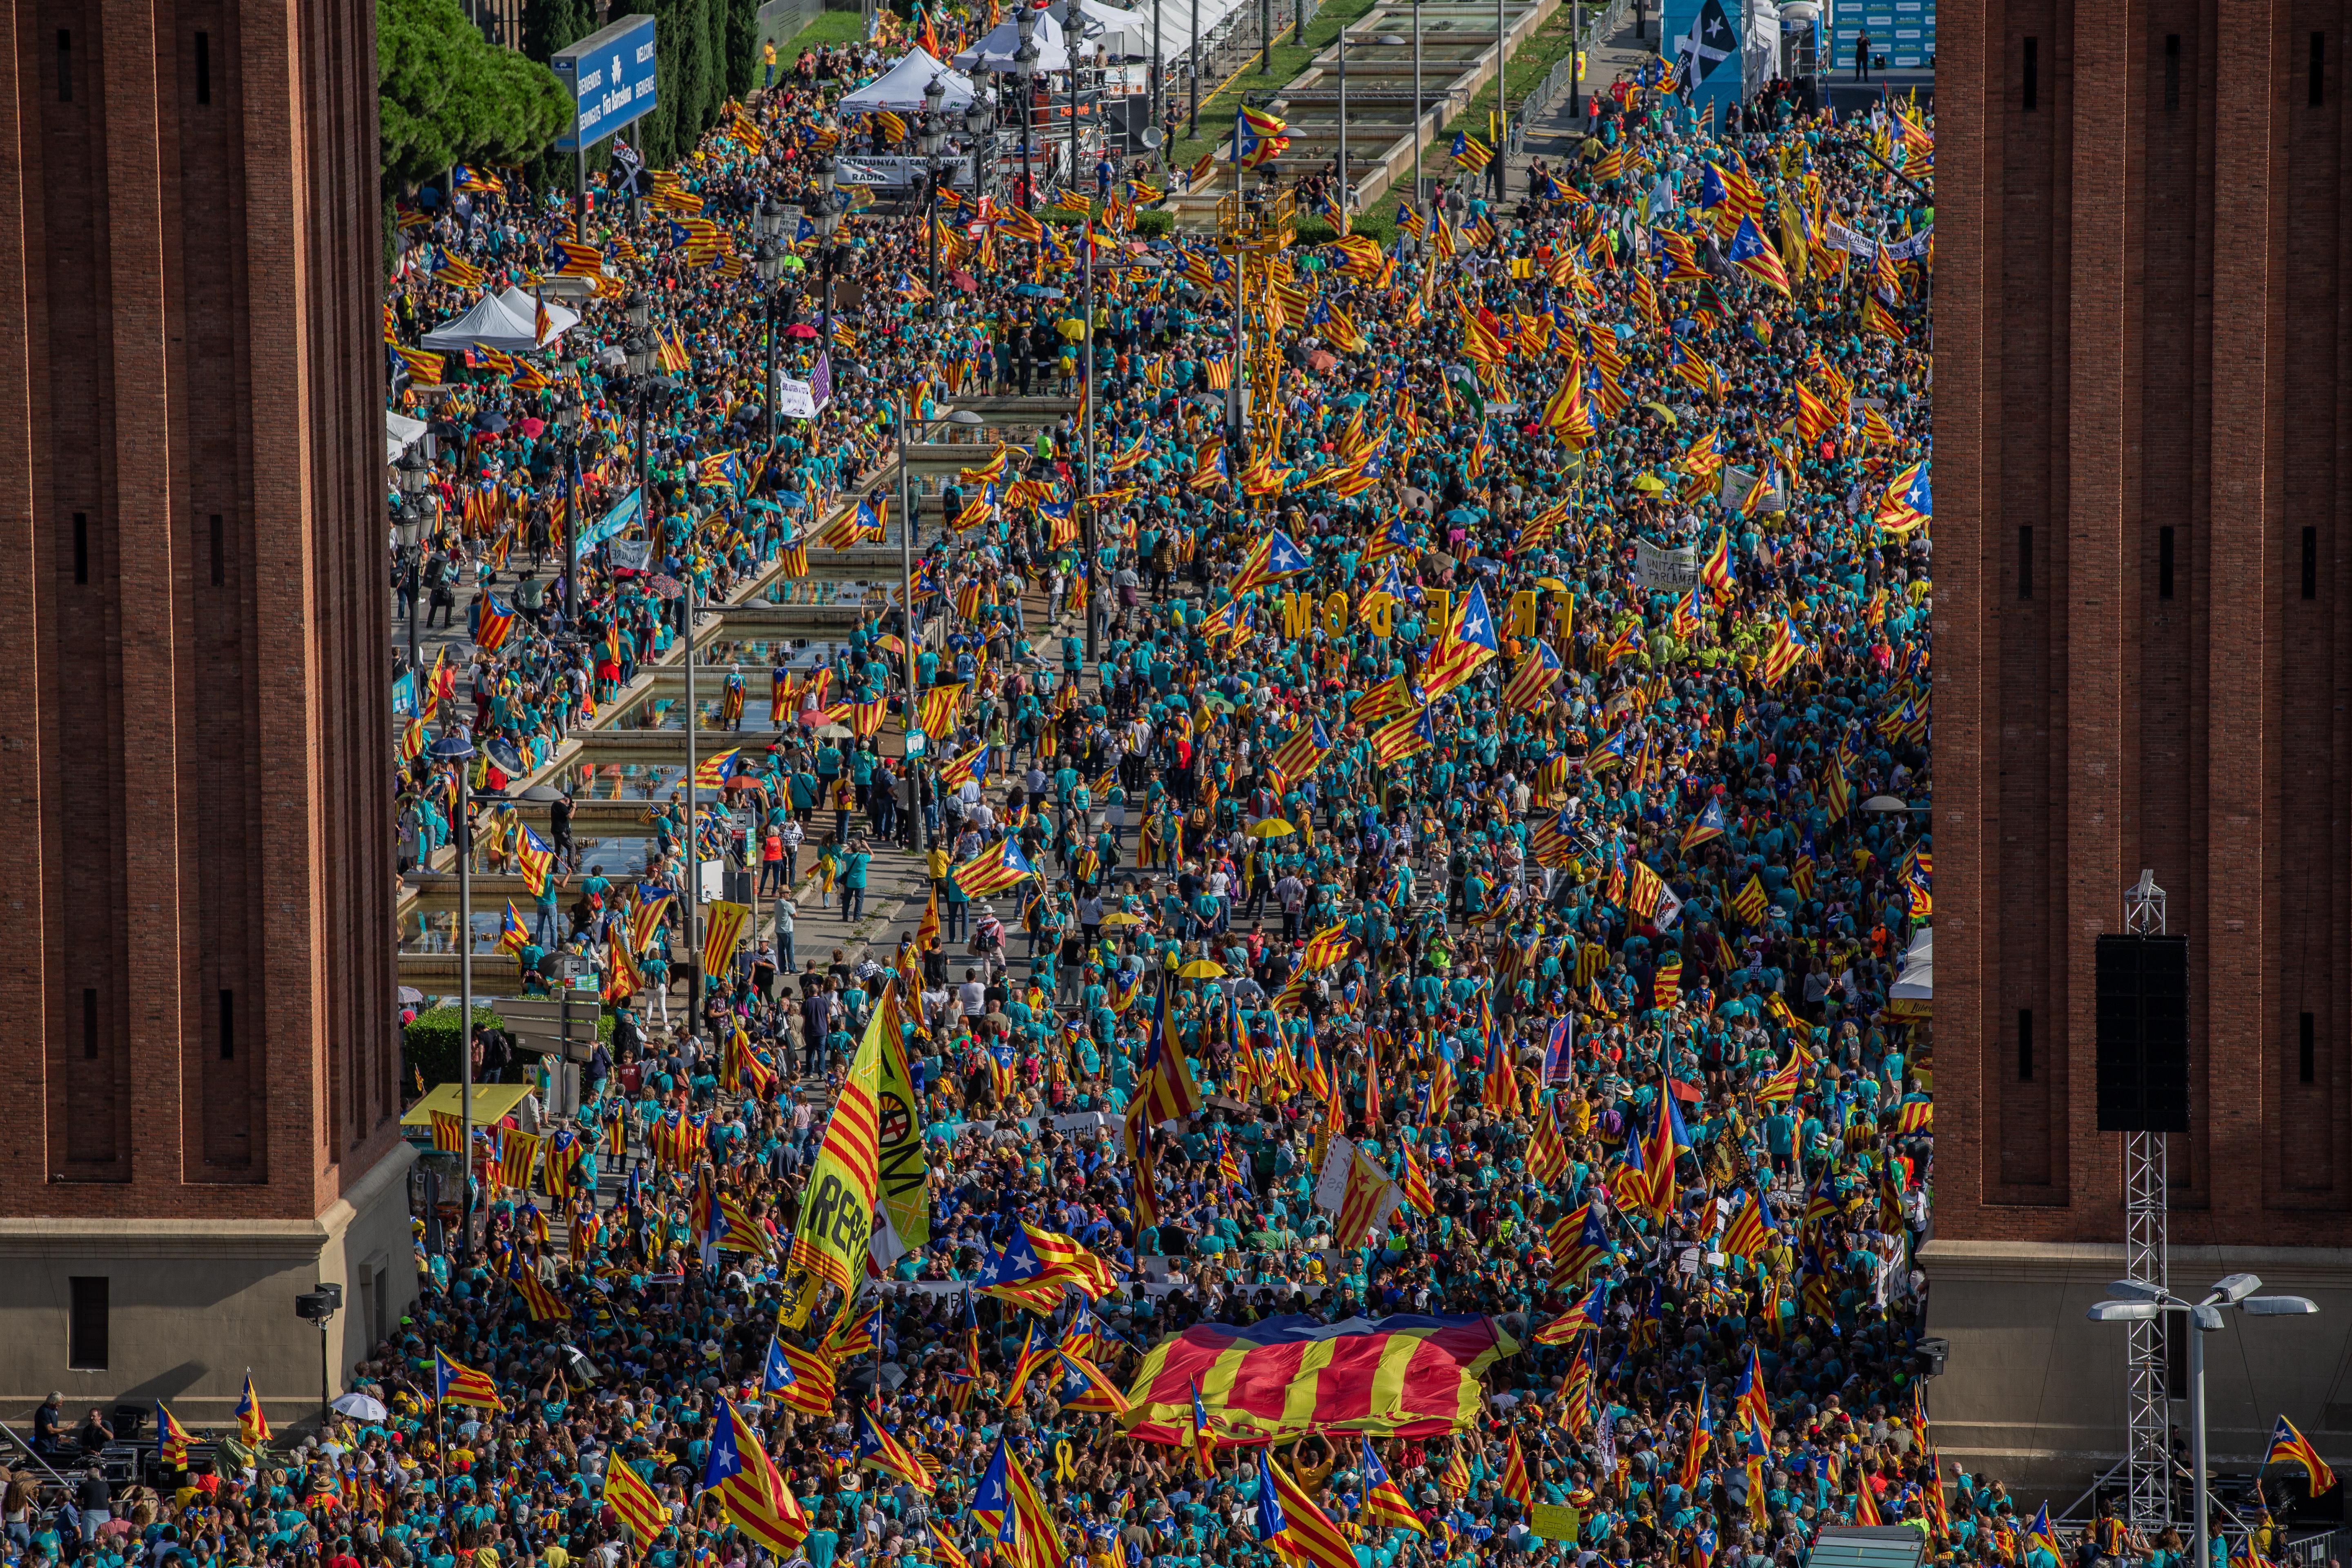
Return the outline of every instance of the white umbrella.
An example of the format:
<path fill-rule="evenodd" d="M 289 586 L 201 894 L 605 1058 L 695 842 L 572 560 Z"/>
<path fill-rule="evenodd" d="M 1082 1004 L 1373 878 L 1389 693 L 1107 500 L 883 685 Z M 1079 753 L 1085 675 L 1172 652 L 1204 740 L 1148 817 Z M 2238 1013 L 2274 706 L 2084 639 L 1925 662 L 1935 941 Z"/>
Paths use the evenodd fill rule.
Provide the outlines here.
<path fill-rule="evenodd" d="M 371 1422 L 383 1422 L 388 1414 L 385 1405 L 372 1396 L 357 1392 L 351 1392 L 333 1399 L 331 1407 L 337 1412 L 357 1420 Z"/>

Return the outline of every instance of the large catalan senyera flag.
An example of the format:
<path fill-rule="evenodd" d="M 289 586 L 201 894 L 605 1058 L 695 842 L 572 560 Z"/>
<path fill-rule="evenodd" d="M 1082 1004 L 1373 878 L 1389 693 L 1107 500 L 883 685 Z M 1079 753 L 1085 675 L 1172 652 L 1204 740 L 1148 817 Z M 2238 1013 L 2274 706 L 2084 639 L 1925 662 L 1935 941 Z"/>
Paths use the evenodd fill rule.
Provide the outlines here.
<path fill-rule="evenodd" d="M 1252 1446 L 1317 1431 L 1421 1438 L 1462 1429 L 1477 1415 L 1480 1405 L 1479 1375 L 1495 1359 L 1515 1353 L 1519 1344 L 1486 1316 L 1396 1316 L 1329 1324 L 1304 1316 L 1280 1316 L 1252 1325 L 1198 1323 L 1150 1351 L 1127 1394 L 1132 1409 L 1121 1421 L 1133 1437 L 1172 1446 L 1185 1442 L 1196 1384 L 1222 1446 Z"/>

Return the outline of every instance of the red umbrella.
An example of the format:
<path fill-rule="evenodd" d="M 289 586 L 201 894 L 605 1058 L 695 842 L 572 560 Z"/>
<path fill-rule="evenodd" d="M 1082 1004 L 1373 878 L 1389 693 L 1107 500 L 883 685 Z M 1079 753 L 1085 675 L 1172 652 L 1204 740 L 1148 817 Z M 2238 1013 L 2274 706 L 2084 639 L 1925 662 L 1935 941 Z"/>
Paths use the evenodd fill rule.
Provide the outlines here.
<path fill-rule="evenodd" d="M 818 334 L 815 329 L 803 322 L 795 322 L 785 330 L 785 336 L 799 339 L 814 339 Z"/>
<path fill-rule="evenodd" d="M 967 292 L 976 292 L 978 286 L 976 280 L 968 271 L 957 270 L 951 274 L 951 280 L 956 287 Z"/>

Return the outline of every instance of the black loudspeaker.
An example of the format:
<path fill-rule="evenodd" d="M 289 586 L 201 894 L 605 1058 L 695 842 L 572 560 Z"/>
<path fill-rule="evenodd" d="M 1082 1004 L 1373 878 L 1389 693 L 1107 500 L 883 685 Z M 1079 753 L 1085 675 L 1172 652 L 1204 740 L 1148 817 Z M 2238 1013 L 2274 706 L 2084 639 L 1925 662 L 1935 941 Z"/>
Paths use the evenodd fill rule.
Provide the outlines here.
<path fill-rule="evenodd" d="M 2097 1129 L 2102 1131 L 2189 1131 L 2188 954 L 2187 937 L 2106 935 L 2097 938 L 2095 971 Z"/>

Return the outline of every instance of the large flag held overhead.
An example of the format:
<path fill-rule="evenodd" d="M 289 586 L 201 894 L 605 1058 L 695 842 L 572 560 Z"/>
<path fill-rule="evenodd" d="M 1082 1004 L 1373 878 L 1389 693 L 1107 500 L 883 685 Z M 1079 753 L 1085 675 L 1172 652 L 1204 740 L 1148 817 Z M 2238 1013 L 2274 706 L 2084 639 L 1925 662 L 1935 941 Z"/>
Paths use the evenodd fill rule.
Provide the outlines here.
<path fill-rule="evenodd" d="M 920 1100 L 912 1085 L 895 988 L 902 983 L 894 978 L 875 1011 L 883 1029 L 877 1084 L 878 1179 L 885 1211 L 901 1246 L 912 1251 L 924 1247 L 930 1238 L 928 1167 L 921 1131 Z"/>
<path fill-rule="evenodd" d="M 1065 1554 L 1061 1538 L 1044 1500 L 1024 1467 L 1013 1456 L 1005 1440 L 1001 1437 L 991 1462 L 971 1497 L 966 1512 L 983 1525 L 993 1528 L 997 1545 L 1008 1549 L 997 1554 L 1018 1568 L 1058 1568 Z"/>
<path fill-rule="evenodd" d="M 810 1177 L 790 1250 L 790 1272 L 779 1317 L 785 1327 L 798 1328 L 806 1322 L 820 1281 L 849 1293 L 863 1279 L 878 1189 L 878 1089 L 884 1019 L 892 1010 L 877 1007 L 843 1086 Z"/>
<path fill-rule="evenodd" d="M 641 1551 L 647 1548 L 667 1525 L 670 1512 L 646 1481 L 630 1465 L 615 1455 L 607 1461 L 601 1500 L 628 1526 Z"/>
<path fill-rule="evenodd" d="M 809 1531 L 809 1521 L 765 1451 L 755 1430 L 731 1402 L 722 1402 L 722 1417 L 714 1425 L 703 1482 L 705 1489 L 719 1495 L 728 1517 L 755 1542 L 787 1559 Z"/>
<path fill-rule="evenodd" d="M 457 1362 L 436 1349 L 435 1355 L 436 1398 L 438 1403 L 457 1404 L 500 1410 L 506 1408 L 488 1373 Z"/>
<path fill-rule="evenodd" d="M 1284 1469 L 1274 1464 L 1265 1450 L 1260 1450 L 1255 1523 L 1257 1538 L 1271 1546 L 1278 1556 L 1297 1568 L 1353 1568 L 1358 1562 L 1348 1538 Z"/>
<path fill-rule="evenodd" d="M 1277 1316 L 1249 1326 L 1200 1322 L 1151 1350 L 1127 1393 L 1132 1409 L 1122 1421 L 1132 1436 L 1173 1447 L 1186 1440 L 1196 1384 L 1215 1431 L 1226 1442 L 1283 1441 L 1307 1432 L 1347 1432 L 1376 1436 L 1426 1437 L 1461 1429 L 1477 1415 L 1483 1397 L 1478 1377 L 1496 1358 L 1515 1353 L 1519 1344 L 1487 1316 L 1396 1316 L 1328 1323 L 1306 1316 Z"/>

